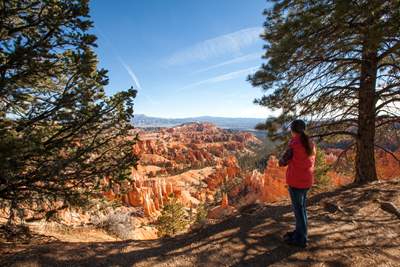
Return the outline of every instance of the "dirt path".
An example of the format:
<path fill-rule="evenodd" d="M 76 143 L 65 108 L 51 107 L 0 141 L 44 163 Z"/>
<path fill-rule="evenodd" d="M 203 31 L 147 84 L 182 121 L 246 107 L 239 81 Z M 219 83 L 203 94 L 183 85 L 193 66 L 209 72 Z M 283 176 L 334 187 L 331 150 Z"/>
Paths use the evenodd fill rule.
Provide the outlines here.
<path fill-rule="evenodd" d="M 278 203 L 243 212 L 242 214 L 215 225 L 210 226 L 200 232 L 187 234 L 170 240 L 69 243 L 54 241 L 43 244 L 23 244 L 17 245 L 1 244 L 0 266 L 372 266 L 400 266 L 400 219 L 394 215 L 382 210 L 378 201 L 389 201 L 400 207 L 400 180 L 378 183 L 356 188 L 344 188 L 331 192 L 322 193 L 311 197 L 309 202 L 310 242 L 309 247 L 304 250 L 290 247 L 282 243 L 281 235 L 290 229 L 293 218 L 290 207 L 287 202 Z"/>

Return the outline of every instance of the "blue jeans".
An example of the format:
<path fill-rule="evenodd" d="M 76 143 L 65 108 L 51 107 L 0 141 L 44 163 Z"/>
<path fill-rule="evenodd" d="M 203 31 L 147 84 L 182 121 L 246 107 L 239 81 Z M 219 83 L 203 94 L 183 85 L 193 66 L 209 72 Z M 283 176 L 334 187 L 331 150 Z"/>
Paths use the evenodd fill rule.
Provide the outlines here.
<path fill-rule="evenodd" d="M 307 225 L 308 223 L 307 218 L 306 203 L 307 193 L 309 189 L 301 189 L 289 187 L 289 193 L 291 198 L 292 206 L 296 221 L 296 227 L 295 232 L 293 237 L 294 241 L 301 243 L 307 243 Z"/>

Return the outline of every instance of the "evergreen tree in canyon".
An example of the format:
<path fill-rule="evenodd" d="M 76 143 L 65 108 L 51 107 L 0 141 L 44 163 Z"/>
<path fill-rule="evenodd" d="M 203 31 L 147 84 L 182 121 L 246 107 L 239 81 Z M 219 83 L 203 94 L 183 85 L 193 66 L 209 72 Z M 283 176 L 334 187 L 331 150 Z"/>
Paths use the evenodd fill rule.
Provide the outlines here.
<path fill-rule="evenodd" d="M 323 138 L 339 136 L 353 140 L 352 147 L 356 150 L 355 170 L 356 182 L 362 183 L 377 180 L 374 152 L 377 147 L 376 132 L 389 127 L 393 127 L 399 122 L 400 106 L 400 0 L 377 1 L 373 0 L 330 1 L 276 0 L 269 3 L 273 6 L 264 12 L 266 20 L 262 37 L 265 42 L 265 64 L 249 79 L 253 85 L 262 87 L 266 94 L 254 102 L 282 112 L 280 116 L 267 121 L 265 126 L 272 134 L 281 128 L 276 125 L 285 125 L 295 118 L 303 118 L 309 122 L 309 130 L 312 136 Z"/>
<path fill-rule="evenodd" d="M 132 127 L 130 123 L 136 91 L 131 89 L 117 93 L 112 96 L 105 96 L 104 87 L 108 82 L 107 71 L 97 68 L 97 58 L 94 52 L 96 37 L 88 31 L 92 28 L 87 0 L 50 0 L 46 1 L 26 0 L 10 0 L 0 2 L 0 202 L 13 208 L 28 207 L 41 209 L 44 204 L 57 202 L 67 204 L 81 204 L 90 197 L 98 193 L 101 178 L 124 179 L 136 160 L 132 152 L 132 146 L 137 137 L 130 135 Z"/>

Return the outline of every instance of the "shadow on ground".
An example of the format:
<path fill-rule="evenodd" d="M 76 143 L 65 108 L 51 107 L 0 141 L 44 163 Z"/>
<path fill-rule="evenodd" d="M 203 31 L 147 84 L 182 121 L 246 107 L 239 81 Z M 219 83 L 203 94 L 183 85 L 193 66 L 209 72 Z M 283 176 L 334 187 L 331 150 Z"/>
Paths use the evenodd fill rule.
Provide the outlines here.
<path fill-rule="evenodd" d="M 372 190 L 369 186 L 359 188 L 351 186 L 313 196 L 309 199 L 310 247 L 304 250 L 285 245 L 281 240 L 281 235 L 291 228 L 293 219 L 290 204 L 285 203 L 262 206 L 251 213 L 244 213 L 194 233 L 190 233 L 171 239 L 147 241 L 127 241 L 100 243 L 68 243 L 56 241 L 34 247 L 31 246 L 12 255 L 0 255 L 0 262 L 2 266 L 16 265 L 47 266 L 274 266 L 288 266 L 293 265 L 308 266 L 322 264 L 322 266 L 351 266 L 358 257 L 373 255 L 377 261 L 400 262 L 400 257 L 396 253 L 400 251 L 400 232 L 399 221 L 389 214 L 378 212 L 373 217 L 357 216 L 357 212 L 377 197 L 386 198 L 393 198 L 393 191 L 398 191 L 400 181 L 387 182 L 387 186 Z M 328 212 L 323 204 L 328 201 L 345 206 L 345 211 Z M 380 233 L 382 230 L 390 234 L 372 236 L 371 233 Z M 361 258 L 360 264 L 367 263 L 369 259 Z M 375 192 L 373 198 L 370 192 Z"/>

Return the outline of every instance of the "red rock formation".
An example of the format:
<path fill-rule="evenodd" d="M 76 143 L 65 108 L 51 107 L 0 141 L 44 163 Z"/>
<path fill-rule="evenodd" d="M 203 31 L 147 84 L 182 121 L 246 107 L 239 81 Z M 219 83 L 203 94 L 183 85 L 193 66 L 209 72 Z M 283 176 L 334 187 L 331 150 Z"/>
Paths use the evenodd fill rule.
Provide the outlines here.
<path fill-rule="evenodd" d="M 221 204 L 222 209 L 223 208 L 227 208 L 229 206 L 228 197 L 226 193 L 223 193 Z"/>
<path fill-rule="evenodd" d="M 263 175 L 257 171 L 254 171 L 245 177 L 245 184 L 249 191 L 246 202 L 253 202 L 257 201 L 266 202 L 272 202 L 288 197 L 288 193 L 286 184 L 285 179 L 286 168 L 282 168 L 278 166 L 278 161 L 275 157 L 271 156 L 269 160 L 266 168 Z"/>
<path fill-rule="evenodd" d="M 398 149 L 395 153 L 394 151 L 392 155 L 384 151 L 380 150 L 376 152 L 376 160 L 377 172 L 379 179 L 385 180 L 389 180 L 391 179 L 400 177 L 400 163 L 396 160 L 400 158 L 400 149 Z M 396 159 L 394 158 L 394 157 L 398 158 Z"/>
<path fill-rule="evenodd" d="M 150 199 L 147 194 L 144 197 L 144 201 L 143 205 L 144 211 L 145 216 L 150 217 L 152 214 L 151 206 L 150 201 Z"/>
<path fill-rule="evenodd" d="M 114 200 L 116 196 L 115 195 L 113 191 L 111 190 L 107 190 L 109 191 L 106 191 L 102 193 L 105 198 L 109 200 Z"/>
<path fill-rule="evenodd" d="M 338 157 L 332 153 L 330 153 L 326 155 L 325 158 L 325 162 L 329 165 L 334 164 L 336 161 Z"/>
<path fill-rule="evenodd" d="M 207 217 L 210 219 L 220 219 L 224 217 L 229 216 L 236 212 L 236 210 L 234 207 L 230 206 L 229 206 L 227 194 L 224 193 L 222 198 L 220 206 L 215 207 L 211 209 L 208 213 Z"/>
<path fill-rule="evenodd" d="M 224 183 L 224 181 L 229 180 L 236 177 L 240 174 L 240 168 L 238 165 L 237 159 L 233 156 L 229 156 L 223 160 L 222 165 L 223 166 L 219 166 L 214 170 L 216 171 L 204 180 L 207 184 L 207 185 L 210 190 L 214 190 Z"/>
<path fill-rule="evenodd" d="M 214 125 L 207 123 L 195 123 L 178 126 L 173 128 L 154 131 L 146 131 L 138 130 L 139 140 L 132 148 L 133 152 L 141 157 L 137 168 L 132 168 L 130 184 L 121 184 L 121 189 L 117 184 L 110 192 L 104 193 L 109 197 L 117 198 L 127 205 L 135 207 L 143 207 L 146 216 L 155 216 L 162 207 L 169 195 L 173 194 L 187 207 L 197 206 L 201 201 L 213 198 L 216 189 L 229 180 L 239 176 L 241 171 L 236 158 L 230 154 L 246 150 L 249 143 L 256 143 L 258 139 L 248 133 L 234 133 L 219 129 Z M 192 168 L 201 169 L 211 165 L 214 169 L 213 173 L 207 172 L 201 180 L 208 185 L 206 191 L 198 192 L 190 184 L 188 188 L 182 184 L 170 180 L 166 183 L 162 176 L 169 176 L 184 173 Z M 193 181 L 191 175 L 183 176 L 181 181 Z M 224 208 L 229 207 L 227 202 L 228 196 L 224 195 L 224 200 Z"/>
<path fill-rule="evenodd" d="M 130 191 L 126 194 L 128 194 L 129 205 L 135 207 L 142 206 L 144 201 L 143 194 L 140 189 L 139 190 L 136 186 L 134 183 L 132 191 Z"/>
<path fill-rule="evenodd" d="M 327 175 L 330 179 L 331 185 L 338 187 L 349 184 L 353 182 L 353 178 L 349 176 L 336 172 L 332 170 L 327 171 Z"/>
<path fill-rule="evenodd" d="M 166 195 L 168 196 L 174 192 L 174 191 L 173 187 L 171 183 L 167 183 L 166 190 Z"/>

